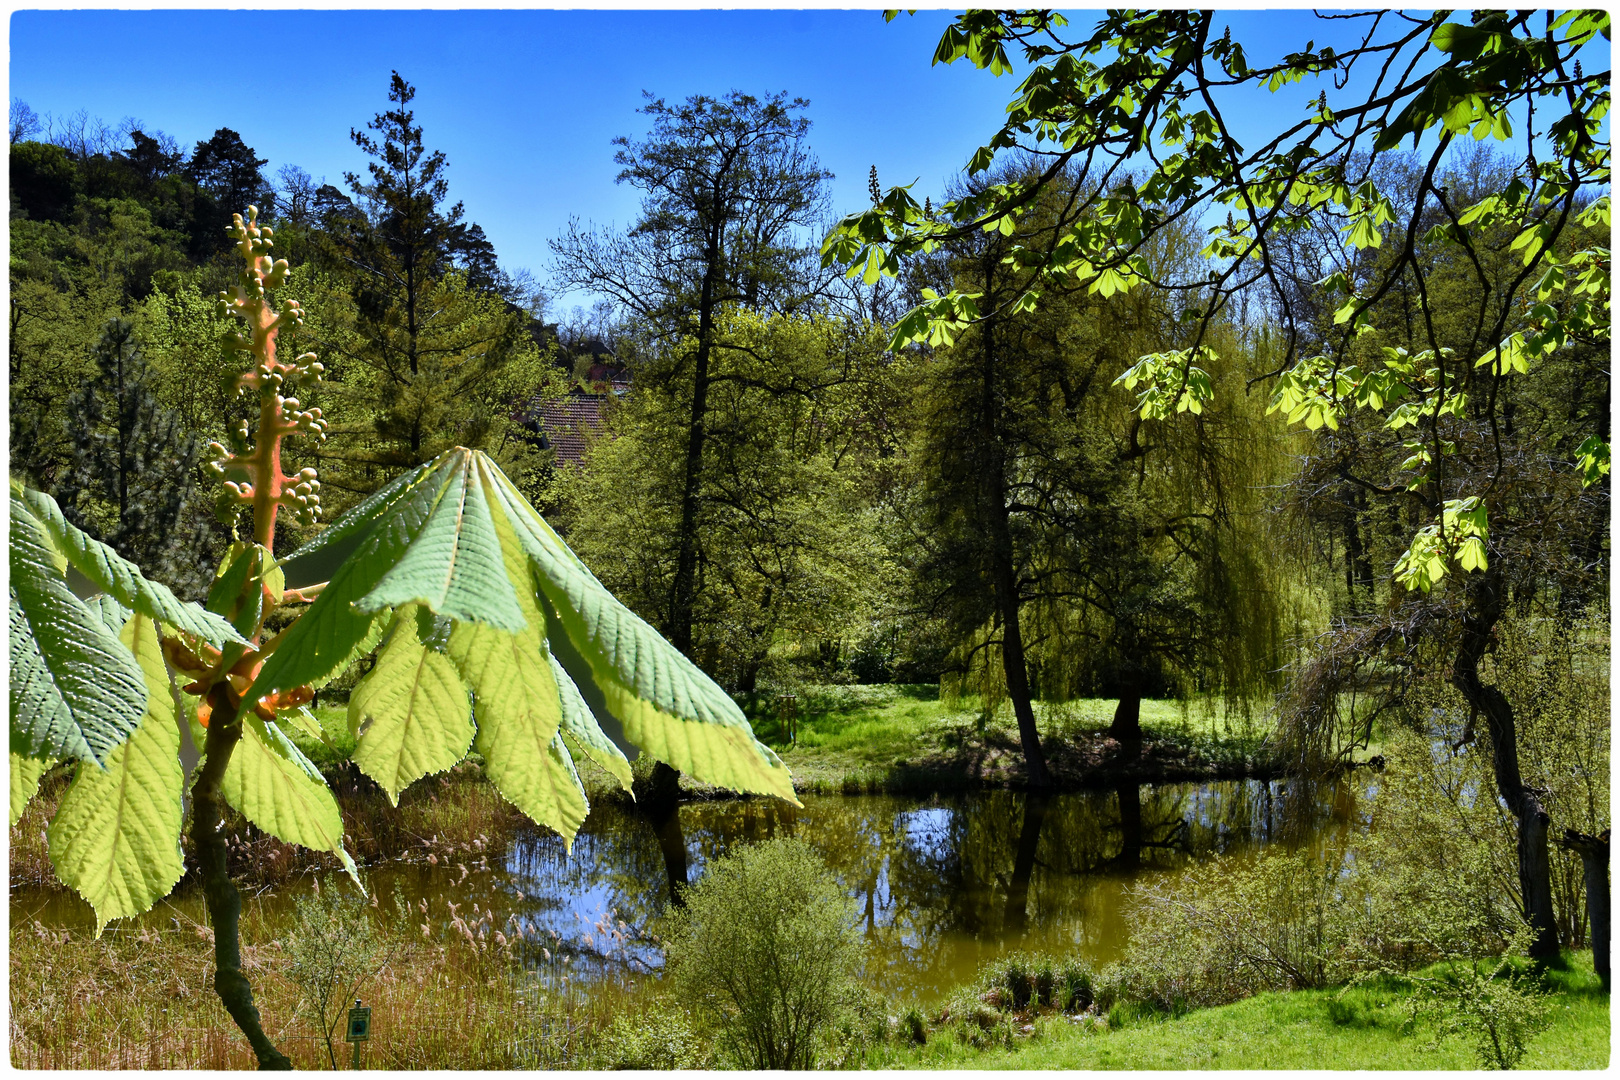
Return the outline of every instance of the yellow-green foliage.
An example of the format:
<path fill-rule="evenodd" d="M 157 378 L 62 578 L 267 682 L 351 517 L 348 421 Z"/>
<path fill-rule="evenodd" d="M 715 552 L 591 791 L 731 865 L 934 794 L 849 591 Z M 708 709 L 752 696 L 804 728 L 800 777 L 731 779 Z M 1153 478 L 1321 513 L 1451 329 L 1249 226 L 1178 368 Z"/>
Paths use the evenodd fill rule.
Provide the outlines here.
<path fill-rule="evenodd" d="M 777 839 L 743 848 L 717 860 L 685 895 L 685 905 L 671 914 L 667 958 L 677 995 L 697 1009 L 705 1022 L 720 1034 L 722 1050 L 738 1067 L 759 1068 L 813 1068 L 819 1046 L 846 1005 L 864 949 L 852 903 L 810 847 L 798 839 Z"/>
<path fill-rule="evenodd" d="M 1555 838 L 1567 827 L 1594 835 L 1610 827 L 1610 772 L 1612 729 L 1610 723 L 1610 644 L 1607 609 L 1605 605 L 1572 626 L 1552 620 L 1513 620 L 1500 627 L 1501 643 L 1482 666 L 1482 676 L 1500 687 L 1514 705 L 1518 729 L 1520 767 L 1525 782 L 1541 790 Z M 1582 948 L 1588 936 L 1581 857 L 1555 846 L 1551 851 L 1554 910 L 1561 942 L 1567 947 Z"/>
<path fill-rule="evenodd" d="M 1459 955 L 1481 955 L 1503 951 L 1518 920 L 1513 908 L 1518 886 L 1511 819 L 1496 800 L 1487 746 L 1476 743 L 1455 751 L 1439 739 L 1409 731 L 1396 731 L 1382 745 L 1387 764 L 1375 778 L 1366 835 L 1354 839 L 1359 948 L 1369 964 L 1377 960 L 1408 968 Z"/>
<path fill-rule="evenodd" d="M 882 409 L 895 384 L 874 330 L 839 318 L 792 318 L 732 309 L 720 317 L 711 361 L 697 539 L 705 563 L 694 605 L 694 656 L 725 683 L 748 683 L 775 648 L 861 636 L 881 610 L 895 571 L 871 488 L 873 461 L 884 437 Z M 692 341 L 670 357 L 644 361 L 635 370 L 635 390 L 615 406 L 580 470 L 561 473 L 555 490 L 569 542 L 604 583 L 654 626 L 667 618 L 676 559 L 690 417 Z"/>

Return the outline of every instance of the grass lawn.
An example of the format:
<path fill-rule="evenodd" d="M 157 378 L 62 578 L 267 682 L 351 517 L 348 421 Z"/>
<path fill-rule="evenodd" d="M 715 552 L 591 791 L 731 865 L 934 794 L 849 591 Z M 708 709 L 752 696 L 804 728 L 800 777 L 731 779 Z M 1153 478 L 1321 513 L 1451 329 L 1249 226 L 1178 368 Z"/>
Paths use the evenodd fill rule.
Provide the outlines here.
<path fill-rule="evenodd" d="M 1267 993 L 1231 1005 L 1192 1012 L 1176 1018 L 1136 1019 L 1113 1031 L 1059 1017 L 1045 1020 L 1034 1035 L 1016 1040 L 1012 1049 L 976 1050 L 942 1030 L 925 1046 L 899 1055 L 886 1064 L 895 1068 L 1051 1069 L 1478 1069 L 1470 1042 L 1458 1036 L 1433 1045 L 1433 1028 L 1422 1025 L 1406 1031 L 1405 991 L 1392 985 L 1350 989 Z M 1550 1025 L 1532 1040 L 1521 1067 L 1535 1069 L 1606 1069 L 1610 1044 L 1609 996 L 1601 991 L 1588 952 L 1573 955 L 1570 970 L 1548 972 Z"/>
<path fill-rule="evenodd" d="M 1006 703 L 987 719 L 977 698 L 964 698 L 947 707 L 934 684 L 904 685 L 821 686 L 801 697 L 792 727 L 778 717 L 770 702 L 754 703 L 747 709 L 757 737 L 778 751 L 794 774 L 800 790 L 853 792 L 912 786 L 967 786 L 997 781 L 1022 765 L 1016 724 Z M 1147 739 L 1184 756 L 1239 764 L 1257 751 L 1258 731 L 1227 720 L 1218 704 L 1213 715 L 1196 706 L 1186 710 L 1177 701 L 1143 701 L 1140 717 Z M 1097 745 L 1112 719 L 1116 702 L 1110 699 L 1083 699 L 1057 704 L 1035 702 L 1037 724 L 1055 774 L 1077 776 L 1086 770 L 1085 747 Z"/>

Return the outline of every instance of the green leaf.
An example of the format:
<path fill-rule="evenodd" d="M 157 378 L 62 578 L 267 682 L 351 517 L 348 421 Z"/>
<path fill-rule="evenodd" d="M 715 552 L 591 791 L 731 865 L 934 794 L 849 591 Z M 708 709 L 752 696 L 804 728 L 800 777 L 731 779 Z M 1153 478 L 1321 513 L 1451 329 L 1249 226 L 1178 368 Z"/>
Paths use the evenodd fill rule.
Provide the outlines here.
<path fill-rule="evenodd" d="M 49 854 L 58 877 L 85 898 L 95 910 L 98 937 L 109 920 L 140 914 L 171 891 L 185 871 L 179 843 L 184 775 L 178 757 L 180 742 L 175 703 L 159 643 L 158 626 L 139 612 L 126 623 L 120 639 L 137 659 L 146 681 L 148 706 L 137 730 L 110 755 L 105 770 L 81 763 L 47 831 Z"/>
<path fill-rule="evenodd" d="M 322 742 L 328 742 L 326 734 L 317 717 L 305 706 L 300 706 L 294 709 L 285 710 L 277 713 L 278 724 L 285 723 L 289 729 L 295 730 L 309 739 Z"/>
<path fill-rule="evenodd" d="M 505 798 L 536 822 L 557 830 L 570 844 L 589 810 L 585 795 L 558 735 L 562 715 L 558 685 L 548 666 L 526 637 L 472 624 L 458 624 L 451 634 L 450 651 L 473 690 L 477 732 L 475 744 L 485 763 L 486 772 Z"/>
<path fill-rule="evenodd" d="M 410 482 L 391 486 L 388 499 L 370 498 L 341 517 L 329 530 L 338 532 L 336 544 L 354 543 L 317 599 L 290 628 L 264 664 L 244 700 L 253 702 L 269 694 L 303 685 L 316 686 L 338 674 L 373 647 L 388 623 L 384 615 L 357 611 L 352 603 L 366 595 L 401 557 L 434 508 L 439 487 L 430 481 L 431 462 L 405 475 Z M 303 557 L 303 548 L 283 568 L 293 580 L 291 563 Z"/>
<path fill-rule="evenodd" d="M 369 535 L 393 504 L 409 495 L 430 467 L 430 462 L 399 476 L 347 511 L 306 543 L 280 562 L 288 587 L 301 588 L 330 580 L 338 569 Z"/>
<path fill-rule="evenodd" d="M 484 759 L 486 772 L 505 798 L 536 822 L 556 829 L 570 844 L 589 809 L 570 760 L 557 737 L 563 714 L 560 686 L 550 666 L 543 631 L 544 617 L 537 603 L 534 576 L 507 516 L 497 509 L 495 527 L 500 536 L 505 570 L 516 587 L 528 628 L 518 634 L 472 623 L 457 623 L 451 633 L 447 650 L 473 691 L 477 726 L 476 747 Z M 489 484 L 488 476 L 480 476 L 480 487 Z"/>
<path fill-rule="evenodd" d="M 579 749 L 618 780 L 624 790 L 632 790 L 632 773 L 630 763 L 616 744 L 606 736 L 596 721 L 580 692 L 548 647 L 547 656 L 554 678 L 559 688 L 562 708 L 561 730 L 567 742 Z"/>
<path fill-rule="evenodd" d="M 1597 482 L 1610 471 L 1610 445 L 1597 435 L 1587 437 L 1576 449 L 1576 465 L 1581 473 L 1583 487 L 1588 487 Z"/>
<path fill-rule="evenodd" d="M 1118 293 L 1128 292 L 1129 284 L 1125 276 L 1115 269 L 1110 267 L 1101 270 L 1096 278 L 1089 286 L 1088 292 L 1099 293 L 1106 298 Z"/>
<path fill-rule="evenodd" d="M 264 607 L 264 593 L 256 584 L 271 554 L 261 546 L 251 541 L 237 541 L 231 545 L 215 576 L 207 600 L 207 610 L 231 620 L 232 626 L 241 633 L 250 634 L 259 626 Z"/>
<path fill-rule="evenodd" d="M 475 459 L 472 452 L 457 447 L 436 458 L 430 476 L 441 487 L 435 508 L 402 555 L 372 590 L 354 604 L 357 610 L 371 612 L 412 602 L 422 604 L 437 614 L 465 622 L 482 623 L 515 633 L 526 627 L 504 567 L 500 547 L 481 484 L 471 481 Z"/>
<path fill-rule="evenodd" d="M 1487 31 L 1474 26 L 1455 23 L 1444 23 L 1435 29 L 1431 35 L 1431 42 L 1442 51 L 1451 53 L 1456 60 L 1471 60 L 1477 58 L 1486 42 L 1493 36 Z"/>
<path fill-rule="evenodd" d="M 1381 235 L 1378 231 L 1370 215 L 1363 215 L 1356 219 L 1350 229 L 1350 235 L 1347 241 L 1352 247 L 1363 249 L 1378 248 L 1381 243 Z"/>
<path fill-rule="evenodd" d="M 776 795 L 796 804 L 788 771 L 774 752 L 753 738 L 752 730 L 734 701 L 652 628 L 618 602 L 528 504 L 494 464 L 480 455 L 500 505 L 537 572 L 547 617 L 547 640 L 598 718 L 605 713 L 618 721 L 628 739 L 647 753 L 706 782 L 737 790 Z"/>
<path fill-rule="evenodd" d="M 399 793 L 420 777 L 450 769 L 464 758 L 474 736 L 470 701 L 450 658 L 424 644 L 417 631 L 418 606 L 406 605 L 395 614 L 389 640 L 379 653 L 376 664 L 350 695 L 349 726 L 358 737 L 352 758 L 360 770 L 377 781 L 397 807 Z"/>
<path fill-rule="evenodd" d="M 145 579 L 137 566 L 67 522 L 53 499 L 48 495 L 27 489 L 14 482 L 12 489 L 14 519 L 19 498 L 58 552 L 75 568 L 99 588 L 115 598 L 123 606 L 216 646 L 244 640 L 228 622 L 194 604 L 182 602 L 164 585 Z"/>
<path fill-rule="evenodd" d="M 41 778 L 55 764 L 54 759 L 28 756 L 12 751 L 10 755 L 10 825 L 15 826 L 20 819 L 28 803 L 37 791 Z"/>
<path fill-rule="evenodd" d="M 356 884 L 360 885 L 356 866 L 342 844 L 343 822 L 335 797 L 306 758 L 288 743 L 277 747 L 272 729 L 250 713 L 244 720 L 241 738 L 233 751 L 220 787 L 227 802 L 263 831 L 289 843 L 336 854 Z"/>
<path fill-rule="evenodd" d="M 146 687 L 140 666 L 103 623 L 102 617 L 71 593 L 44 532 L 26 504 L 13 495 L 10 506 L 10 724 L 12 749 L 34 757 L 63 756 L 105 765 L 112 751 L 135 730 L 146 708 Z"/>

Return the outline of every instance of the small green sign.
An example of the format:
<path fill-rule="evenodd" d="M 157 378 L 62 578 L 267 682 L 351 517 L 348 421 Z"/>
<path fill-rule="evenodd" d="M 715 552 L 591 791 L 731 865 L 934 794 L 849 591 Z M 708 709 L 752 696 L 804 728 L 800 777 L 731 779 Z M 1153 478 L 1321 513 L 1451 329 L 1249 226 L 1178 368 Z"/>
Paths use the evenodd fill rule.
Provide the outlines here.
<path fill-rule="evenodd" d="M 348 1012 L 348 1023 L 345 1041 L 353 1043 L 369 1040 L 371 1007 L 353 1007 Z"/>

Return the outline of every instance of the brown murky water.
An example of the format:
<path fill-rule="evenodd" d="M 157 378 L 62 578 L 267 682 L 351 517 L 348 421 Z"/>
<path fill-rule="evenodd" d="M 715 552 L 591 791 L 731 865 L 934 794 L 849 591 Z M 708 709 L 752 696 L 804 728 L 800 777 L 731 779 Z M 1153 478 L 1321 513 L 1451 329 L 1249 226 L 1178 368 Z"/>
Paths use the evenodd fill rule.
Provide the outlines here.
<path fill-rule="evenodd" d="M 927 1002 L 974 974 L 980 963 L 1017 948 L 1080 956 L 1098 966 L 1118 957 L 1125 943 L 1128 888 L 1145 877 L 1173 879 L 1194 861 L 1218 853 L 1240 854 L 1284 837 L 1306 842 L 1355 816 L 1354 799 L 1342 789 L 1291 802 L 1284 787 L 1255 781 L 1147 786 L 1039 797 L 1004 790 L 922 799 L 892 796 L 805 796 L 803 810 L 765 799 L 684 804 L 679 815 L 691 881 L 698 879 L 705 864 L 736 845 L 777 835 L 796 835 L 816 847 L 855 903 L 870 943 L 867 980 L 885 994 Z M 433 913 L 448 920 L 447 902 L 494 912 L 497 924 L 514 915 L 529 941 L 549 939 L 559 960 L 535 973 L 548 982 L 562 969 L 588 981 L 593 974 L 654 972 L 662 953 L 650 938 L 669 898 L 668 869 L 654 830 L 631 811 L 605 804 L 594 810 L 569 853 L 555 834 L 521 836 L 503 856 L 389 864 L 371 869 L 369 886 L 386 901 L 397 889 L 411 904 L 426 898 Z M 11 895 L 13 919 L 32 916 L 57 927 L 91 927 L 89 908 L 75 897 L 15 888 Z M 141 921 L 203 920 L 200 897 L 162 902 Z M 289 909 L 296 889 L 243 898 L 273 916 Z"/>

